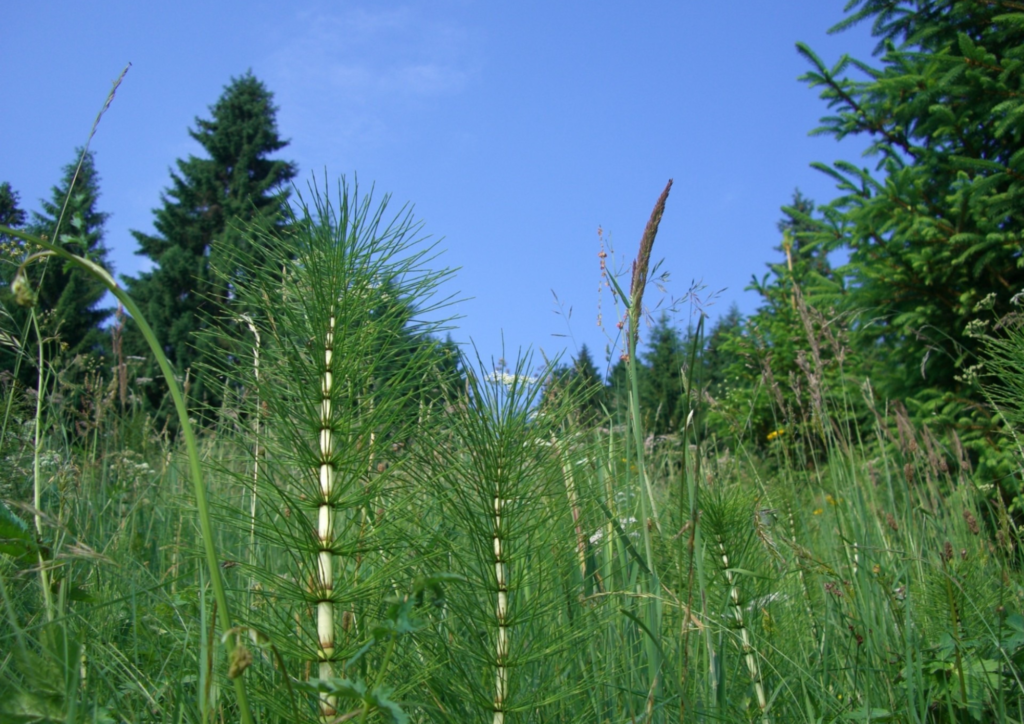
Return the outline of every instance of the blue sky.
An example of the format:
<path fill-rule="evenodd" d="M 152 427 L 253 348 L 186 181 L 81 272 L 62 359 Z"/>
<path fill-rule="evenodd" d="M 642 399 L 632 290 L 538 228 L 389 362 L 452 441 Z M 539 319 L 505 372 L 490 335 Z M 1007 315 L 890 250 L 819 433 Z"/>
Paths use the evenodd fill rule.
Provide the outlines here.
<path fill-rule="evenodd" d="M 550 356 L 588 344 L 600 364 L 616 327 L 612 298 L 600 286 L 598 226 L 624 269 L 632 258 L 655 201 L 669 178 L 675 181 L 653 253 L 672 276 L 664 294 L 650 288 L 647 306 L 685 295 L 695 280 L 720 293 L 708 310 L 714 319 L 735 302 L 745 314 L 755 310 L 759 299 L 743 288 L 776 257 L 778 211 L 797 187 L 820 203 L 835 196 L 833 182 L 808 164 L 843 159 L 874 167 L 860 155 L 865 143 L 807 135 L 827 109 L 816 93 L 795 80 L 809 67 L 793 45 L 804 40 L 829 64 L 845 52 L 868 61 L 874 45 L 866 25 L 830 37 L 826 30 L 844 17 L 840 0 L 613 3 L 452 0 L 425 2 L 274 2 L 78 3 L 41 1 L 5 4 L 0 16 L 5 30 L 0 52 L 4 97 L 0 112 L 0 181 L 10 181 L 28 210 L 36 209 L 82 142 L 115 77 L 129 61 L 133 65 L 91 144 L 102 181 L 101 209 L 111 214 L 105 239 L 118 274 L 134 274 L 144 267 L 128 229 L 148 230 L 175 160 L 202 151 L 186 134 L 231 79 L 251 69 L 275 94 L 280 130 L 292 143 L 280 155 L 298 163 L 303 188 L 311 173 L 358 175 L 361 186 L 392 194 L 396 207 L 410 201 L 428 233 L 441 240 L 444 265 L 461 268 L 448 291 L 466 299 L 452 310 L 463 316 L 452 336 L 459 342 L 473 341 L 486 359 L 529 346 Z M 688 322 L 685 308 L 675 317 L 681 326 Z"/>

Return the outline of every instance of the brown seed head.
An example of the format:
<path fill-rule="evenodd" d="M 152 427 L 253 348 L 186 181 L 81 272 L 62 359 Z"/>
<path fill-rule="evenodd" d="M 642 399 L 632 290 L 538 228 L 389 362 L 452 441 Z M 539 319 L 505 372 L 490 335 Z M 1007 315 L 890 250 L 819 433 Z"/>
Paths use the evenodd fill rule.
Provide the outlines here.
<path fill-rule="evenodd" d="M 655 205 L 642 237 L 637 257 L 633 264 L 633 270 L 630 291 L 631 331 L 635 342 L 638 336 L 638 325 L 643 296 L 645 290 L 650 262 L 650 255 L 673 180 L 670 179 Z"/>
<path fill-rule="evenodd" d="M 973 535 L 979 535 L 980 529 L 977 520 L 969 510 L 965 509 L 963 512 L 963 516 L 967 524 L 970 531 Z"/>
<path fill-rule="evenodd" d="M 942 555 L 942 561 L 948 563 L 953 557 L 953 547 L 950 541 L 946 541 L 943 547 Z"/>

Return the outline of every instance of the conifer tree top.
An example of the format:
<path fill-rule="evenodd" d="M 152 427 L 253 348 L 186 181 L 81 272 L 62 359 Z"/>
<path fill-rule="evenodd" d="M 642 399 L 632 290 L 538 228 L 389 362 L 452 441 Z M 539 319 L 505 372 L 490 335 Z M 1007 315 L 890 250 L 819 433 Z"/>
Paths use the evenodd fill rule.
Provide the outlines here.
<path fill-rule="evenodd" d="M 238 331 L 232 321 L 238 317 L 231 285 L 245 272 L 238 267 L 238 260 L 245 259 L 257 266 L 264 250 L 245 229 L 255 225 L 274 234 L 284 230 L 288 213 L 288 182 L 297 174 L 293 162 L 270 157 L 288 145 L 279 133 L 272 93 L 250 72 L 231 80 L 209 110 L 209 118 L 198 118 L 188 134 L 200 144 L 206 154 L 178 160 L 160 207 L 154 210 L 154 234 L 133 231 L 141 254 L 156 263 L 153 269 L 127 281 L 130 292 L 138 302 L 173 364 L 184 374 L 188 370 L 195 381 L 192 398 L 216 404 L 215 384 L 209 388 L 199 371 L 226 353 L 222 344 Z M 125 342 L 133 354 L 145 355 L 144 342 L 134 327 L 129 327 Z M 163 388 L 155 386 L 147 393 L 154 407 L 159 407 Z M 202 337 L 196 333 L 211 329 L 216 332 Z"/>
<path fill-rule="evenodd" d="M 171 172 L 172 183 L 163 196 L 164 205 L 154 211 L 157 236 L 133 231 L 140 247 L 139 254 L 149 257 L 158 263 L 163 255 L 174 247 L 186 247 L 193 256 L 205 254 L 214 237 L 223 233 L 229 219 L 251 219 L 255 211 L 277 214 L 288 195 L 286 185 L 296 174 L 296 165 L 289 161 L 270 159 L 270 155 L 289 145 L 278 132 L 273 94 L 250 71 L 226 85 L 220 98 L 210 108 L 210 119 L 196 117 L 195 128 L 187 131 L 206 151 L 208 158 L 192 156 L 177 161 L 177 172 Z"/>
<path fill-rule="evenodd" d="M 257 190 L 261 192 L 292 178 L 296 174 L 292 164 L 280 161 L 268 162 L 265 157 L 287 146 L 289 142 L 280 138 L 276 120 L 277 107 L 273 103 L 273 94 L 248 70 L 242 77 L 232 79 L 217 102 L 210 107 L 211 119 L 196 118 L 196 129 L 188 132 L 208 152 L 213 162 L 223 167 L 236 183 L 246 178 L 257 182 Z M 267 172 L 261 174 L 253 174 L 261 162 L 272 165 L 259 169 Z"/>

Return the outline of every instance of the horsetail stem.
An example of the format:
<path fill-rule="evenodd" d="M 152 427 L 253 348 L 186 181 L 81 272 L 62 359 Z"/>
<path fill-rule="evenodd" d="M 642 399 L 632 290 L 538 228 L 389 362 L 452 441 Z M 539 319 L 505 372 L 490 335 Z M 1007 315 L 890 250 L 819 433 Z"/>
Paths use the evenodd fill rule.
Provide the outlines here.
<path fill-rule="evenodd" d="M 804 564 L 802 560 L 796 569 L 803 596 L 805 611 L 808 617 L 810 623 L 813 639 L 816 643 L 820 640 L 817 625 L 817 620 L 814 614 L 809 589 L 804 570 Z M 791 507 L 789 507 L 788 514 L 788 518 L 790 529 L 790 538 L 794 545 L 796 542 L 796 529 L 795 518 Z"/>
<path fill-rule="evenodd" d="M 562 444 L 553 435 L 552 442 L 559 452 L 566 491 L 572 515 L 577 544 L 577 553 L 583 587 L 582 595 L 586 595 L 587 577 L 586 550 L 587 542 L 581 523 L 581 512 L 573 474 L 573 470 Z"/>
<path fill-rule="evenodd" d="M 752 682 L 763 722 L 769 722 L 766 712 L 767 701 L 756 657 L 751 642 L 750 634 L 743 617 L 742 602 L 739 586 L 729 562 L 729 558 L 723 540 L 720 536 L 716 536 L 718 544 L 724 574 L 728 583 L 730 600 L 733 610 L 733 617 L 740 636 L 741 649 L 746 666 Z"/>
<path fill-rule="evenodd" d="M 261 337 L 258 329 L 252 317 L 246 313 L 240 316 L 254 336 L 253 357 L 253 372 L 255 396 L 255 410 L 253 428 L 254 441 L 253 466 L 253 479 L 250 497 L 250 522 L 248 560 L 250 571 L 255 571 L 255 551 L 256 519 L 261 448 L 260 443 L 261 438 L 260 417 L 262 413 L 259 394 L 260 384 L 260 355 Z M 253 603 L 253 594 L 256 584 L 254 573 L 250 573 L 248 605 L 251 609 Z"/>
<path fill-rule="evenodd" d="M 498 624 L 498 631 L 496 651 L 496 682 L 493 724 L 503 724 L 508 691 L 508 676 L 507 661 L 509 650 L 509 635 L 507 623 L 508 603 L 508 570 L 504 547 L 504 533 L 502 527 L 502 518 L 503 502 L 499 482 L 494 499 L 494 535 L 493 540 L 494 548 L 497 597 L 496 616 Z"/>
<path fill-rule="evenodd" d="M 334 479 L 333 440 L 331 424 L 333 375 L 332 366 L 335 317 L 331 315 L 324 345 L 324 370 L 321 381 L 322 391 L 320 438 L 320 461 L 319 472 L 321 497 L 318 512 L 318 530 L 317 594 L 319 598 L 317 605 L 317 616 L 319 679 L 327 679 L 333 675 L 332 659 L 335 647 L 332 593 L 333 583 L 333 517 L 332 496 Z M 320 711 L 323 718 L 335 715 L 335 697 L 321 693 Z"/>

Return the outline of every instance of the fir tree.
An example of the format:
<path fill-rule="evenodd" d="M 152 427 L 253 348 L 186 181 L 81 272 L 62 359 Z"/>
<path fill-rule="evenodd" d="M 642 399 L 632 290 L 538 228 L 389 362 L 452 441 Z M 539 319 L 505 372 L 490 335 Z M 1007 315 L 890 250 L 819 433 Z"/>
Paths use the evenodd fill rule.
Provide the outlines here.
<path fill-rule="evenodd" d="M 628 404 L 630 388 L 627 361 L 621 357 L 612 367 L 608 374 L 607 383 L 604 392 L 604 396 L 607 401 L 612 419 L 614 425 L 625 425 L 628 419 Z M 643 375 L 644 369 L 642 362 L 638 367 L 639 374 Z"/>
<path fill-rule="evenodd" d="M 242 227 L 254 224 L 281 234 L 286 214 L 289 181 L 297 174 L 293 163 L 269 157 L 289 144 L 279 136 L 272 94 L 250 72 L 228 84 L 219 100 L 210 109 L 210 119 L 197 118 L 190 136 L 202 146 L 208 157 L 179 160 L 169 189 L 162 195 L 163 206 L 155 210 L 155 235 L 134 231 L 142 255 L 155 262 L 155 268 L 125 281 L 180 375 L 190 374 L 192 399 L 216 404 L 220 386 L 204 374 L 211 361 L 224 354 L 226 344 L 238 324 L 233 306 L 232 277 L 238 272 L 231 259 L 248 258 L 257 266 L 262 255 L 260 247 L 252 244 Z M 127 346 L 137 354 L 145 353 L 138 329 L 129 326 Z M 155 384 L 146 392 L 152 403 L 159 404 L 163 387 Z M 215 333 L 196 336 L 200 330 Z"/>
<path fill-rule="evenodd" d="M 641 409 L 647 417 L 644 430 L 653 434 L 669 434 L 678 431 L 687 413 L 684 396 L 683 375 L 686 363 L 686 343 L 677 330 L 673 327 L 667 314 L 662 314 L 651 331 L 648 347 L 643 356 L 643 361 L 646 369 L 641 378 Z"/>
<path fill-rule="evenodd" d="M 981 339 L 968 331 L 970 325 L 1001 319 L 1014 312 L 1013 300 L 1024 286 L 1024 128 L 1019 121 L 1024 105 L 1024 15 L 1018 2 L 854 0 L 851 14 L 836 29 L 869 19 L 878 42 L 876 68 L 844 56 L 830 69 L 807 46 L 798 46 L 814 67 L 803 78 L 828 104 L 832 112 L 817 131 L 836 137 L 861 136 L 872 140 L 869 151 L 880 157 L 874 171 L 845 163 L 817 166 L 834 177 L 842 195 L 822 211 L 818 240 L 849 252 L 850 262 L 842 271 L 849 283 L 842 307 L 860 315 L 857 346 L 866 359 L 860 372 L 884 398 L 900 400 L 916 418 L 936 429 L 952 427 L 987 468 L 981 473 L 1005 487 L 1016 473 L 1009 456 L 993 452 L 1000 446 L 996 425 L 974 376 L 961 372 L 977 361 Z M 846 70 L 852 66 L 865 75 L 852 79 Z"/>
<path fill-rule="evenodd" d="M 79 355 L 100 356 L 106 348 L 107 337 L 100 327 L 113 310 L 97 307 L 107 292 L 105 287 L 88 273 L 49 257 L 44 263 L 30 265 L 27 270 L 28 278 L 37 295 L 36 311 L 39 321 L 39 330 L 45 342 L 44 358 L 51 361 L 62 355 L 71 360 Z M 76 161 L 66 166 L 60 184 L 52 188 L 51 199 L 41 201 L 41 212 L 34 212 L 27 226 L 30 233 L 59 240 L 66 248 L 103 266 L 109 266 L 106 247 L 103 242 L 103 226 L 109 215 L 98 210 L 99 184 L 93 153 L 76 151 Z M 25 328 L 28 310 L 12 304 L 5 298 L 15 330 L 20 334 Z M 13 219 L 24 223 L 24 214 L 16 205 L 16 194 L 4 194 L 14 203 L 6 213 Z M 21 365 L 22 382 L 29 383 L 36 375 L 29 365 Z M 5 356 L 4 369 L 13 369 L 13 360 Z M 22 257 L 26 249 L 18 242 L 17 249 Z"/>
<path fill-rule="evenodd" d="M 92 152 L 76 149 L 76 156 L 82 160 L 67 165 L 60 185 L 53 188 L 50 201 L 41 201 L 42 212 L 34 212 L 29 226 L 32 233 L 59 240 L 66 248 L 109 269 L 108 251 L 103 241 L 103 227 L 109 215 L 98 210 L 99 180 Z M 96 308 L 106 293 L 105 287 L 91 275 L 79 269 L 62 265 L 53 258 L 41 270 L 41 280 L 38 288 L 39 306 L 46 322 L 44 330 L 52 332 L 72 356 L 82 353 L 100 353 L 105 348 L 106 336 L 101 329 L 102 323 L 112 315 L 112 308 Z"/>
<path fill-rule="evenodd" d="M 782 244 L 775 249 L 784 253 L 789 279 L 793 283 L 816 286 L 822 281 L 832 277 L 831 265 L 828 259 L 826 247 L 818 240 L 819 225 L 814 219 L 815 203 L 796 188 L 793 193 L 792 200 L 789 206 L 783 207 L 784 218 L 777 223 L 777 228 L 783 235 Z"/>
<path fill-rule="evenodd" d="M 25 255 L 20 240 L 7 234 L 0 233 L 0 306 L 0 371 L 9 371 L 13 369 L 16 356 L 22 348 L 20 342 L 22 330 L 18 328 L 13 314 L 17 314 L 13 297 L 9 290 L 9 285 L 13 280 L 16 270 Z M 0 225 L 15 229 L 23 228 L 28 214 L 19 206 L 19 195 L 11 186 L 9 182 L 3 182 L 0 186 Z M 24 314 L 18 314 L 19 318 L 24 319 Z"/>
<path fill-rule="evenodd" d="M 19 207 L 19 195 L 11 186 L 9 182 L 2 182 L 0 186 L 0 225 L 18 229 L 24 225 L 27 217 L 25 211 Z M 6 235 L 0 233 L 0 242 L 8 242 L 12 240 Z"/>
<path fill-rule="evenodd" d="M 563 362 L 550 367 L 543 382 L 544 387 L 543 404 L 555 407 L 563 404 L 566 396 L 571 399 L 575 421 L 586 428 L 603 422 L 605 415 L 606 389 L 587 346 L 583 344 L 575 359 L 568 363 Z"/>
<path fill-rule="evenodd" d="M 734 359 L 728 349 L 727 340 L 732 336 L 740 333 L 743 319 L 738 307 L 734 302 L 730 307 L 727 313 L 718 319 L 712 327 L 702 354 L 704 375 L 703 386 L 714 401 L 727 393 L 730 369 Z"/>
<path fill-rule="evenodd" d="M 584 399 L 578 411 L 583 424 L 590 425 L 602 422 L 605 416 L 605 410 L 604 387 L 601 376 L 586 344 L 582 344 L 573 364 L 571 378 L 574 388 L 578 390 Z"/>
<path fill-rule="evenodd" d="M 872 67 L 844 56 L 830 69 L 807 47 L 798 46 L 815 67 L 803 78 L 833 109 L 817 132 L 841 138 L 859 135 L 873 140 L 870 151 L 880 157 L 874 172 L 845 163 L 817 167 L 833 176 L 844 194 L 824 209 L 817 240 L 850 251 L 850 264 L 842 271 L 849 280 L 846 308 L 871 311 L 873 318 L 864 320 L 862 348 L 875 354 L 874 380 L 887 397 L 916 401 L 920 413 L 936 413 L 952 399 L 977 396 L 957 378 L 959 365 L 972 358 L 979 344 L 963 331 L 977 315 L 976 308 L 984 300 L 998 317 L 1011 311 L 1011 300 L 1024 286 L 1021 252 L 1024 227 L 1024 130 L 1018 121 L 1024 102 L 1018 90 L 1024 81 L 1024 16 L 1015 2 L 856 0 L 852 14 L 836 28 L 841 29 L 863 20 L 873 20 L 873 34 L 879 38 L 880 67 Z M 853 80 L 845 71 L 852 65 L 867 75 Z"/>

